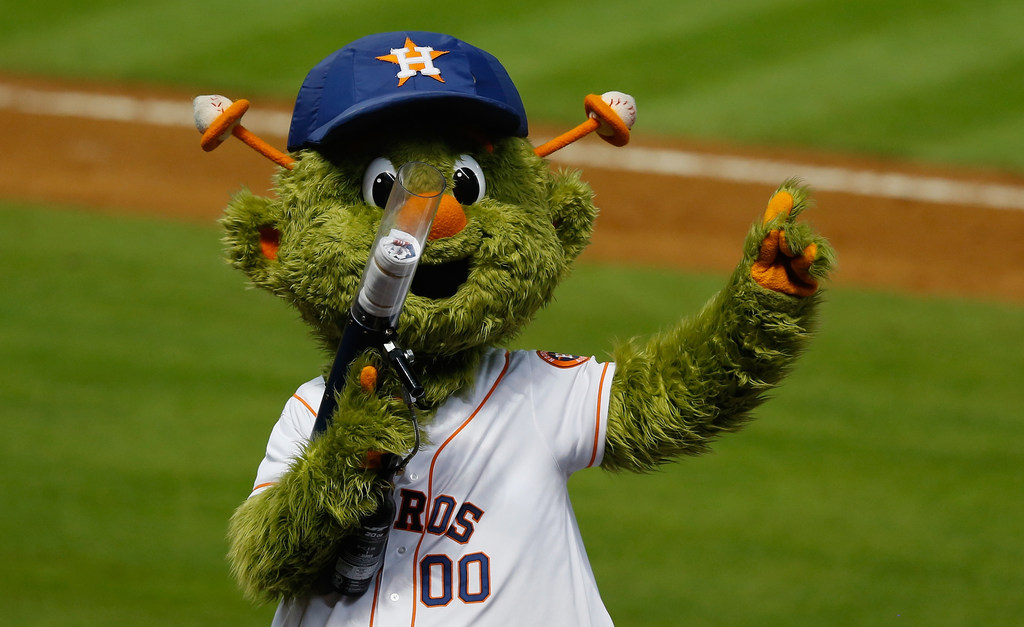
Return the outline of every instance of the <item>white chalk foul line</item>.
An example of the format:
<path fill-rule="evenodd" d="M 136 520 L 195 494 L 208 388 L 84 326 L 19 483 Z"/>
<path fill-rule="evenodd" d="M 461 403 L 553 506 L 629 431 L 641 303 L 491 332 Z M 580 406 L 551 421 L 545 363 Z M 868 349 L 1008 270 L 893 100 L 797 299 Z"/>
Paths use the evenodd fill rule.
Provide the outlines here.
<path fill-rule="evenodd" d="M 551 159 L 564 163 L 623 171 L 693 178 L 697 177 L 745 183 L 776 185 L 787 178 L 798 176 L 817 190 L 866 196 L 938 203 L 946 203 L 1012 210 L 1024 210 L 1024 186 L 965 181 L 946 178 L 817 165 L 773 160 L 634 146 L 619 150 L 603 144 L 571 145 L 554 154 Z M 0 84 L 0 109 L 39 115 L 72 117 L 167 126 L 194 127 L 191 102 L 72 91 L 50 91 Z M 286 137 L 290 121 L 290 112 L 249 110 L 243 124 L 258 134 Z"/>
<path fill-rule="evenodd" d="M 552 157 L 577 165 L 687 177 L 698 177 L 747 183 L 777 185 L 787 178 L 796 176 L 810 184 L 815 190 L 846 193 L 863 196 L 978 206 L 1000 209 L 1024 210 L 1024 186 L 962 181 L 945 178 L 843 168 L 772 160 L 650 148 L 632 148 L 621 152 L 609 146 L 587 146 L 571 145 Z"/>
<path fill-rule="evenodd" d="M 113 95 L 71 91 L 47 91 L 0 84 L 0 109 L 38 115 L 81 118 L 132 123 L 195 128 L 191 102 L 153 98 L 142 98 L 124 95 Z M 275 111 L 249 111 L 244 118 L 245 126 L 258 133 L 286 137 L 290 121 L 290 113 Z"/>

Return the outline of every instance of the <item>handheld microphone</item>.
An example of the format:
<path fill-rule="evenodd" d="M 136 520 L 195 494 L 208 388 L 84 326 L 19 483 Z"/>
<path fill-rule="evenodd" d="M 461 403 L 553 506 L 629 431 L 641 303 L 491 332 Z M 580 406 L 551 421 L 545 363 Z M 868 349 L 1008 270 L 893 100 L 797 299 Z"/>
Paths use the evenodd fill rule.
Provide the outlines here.
<path fill-rule="evenodd" d="M 414 405 L 424 392 L 410 367 L 411 355 L 397 346 L 395 329 L 446 184 L 440 172 L 431 165 L 420 162 L 409 162 L 399 168 L 394 186 L 390 194 L 353 304 L 330 372 L 311 436 L 316 437 L 327 429 L 337 408 L 336 396 L 343 387 L 352 362 L 367 348 L 379 349 L 394 369 L 401 383 L 411 411 L 416 444 L 407 457 L 396 464 L 392 455 L 381 470 L 381 476 L 391 482 L 396 473 L 405 466 L 418 449 L 419 435 Z M 347 536 L 330 578 L 332 587 L 345 596 L 359 596 L 365 593 L 382 565 L 395 510 L 390 486 L 382 495 L 376 510 L 361 521 L 360 527 Z"/>

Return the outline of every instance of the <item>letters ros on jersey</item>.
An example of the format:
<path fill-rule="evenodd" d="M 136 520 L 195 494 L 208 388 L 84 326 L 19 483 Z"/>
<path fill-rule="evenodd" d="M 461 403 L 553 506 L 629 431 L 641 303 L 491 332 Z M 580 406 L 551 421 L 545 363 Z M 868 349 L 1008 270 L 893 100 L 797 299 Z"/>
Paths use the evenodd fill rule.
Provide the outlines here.
<path fill-rule="evenodd" d="M 426 607 L 442 607 L 448 605 L 456 595 L 462 603 L 471 604 L 480 603 L 487 600 L 491 593 L 491 573 L 490 558 L 485 552 L 475 552 L 461 557 L 457 563 L 447 555 L 436 553 L 423 556 L 419 561 L 420 581 L 420 600 Z M 443 536 L 461 545 L 468 543 L 484 513 L 482 509 L 467 501 L 460 506 L 453 497 L 446 495 L 435 497 L 428 521 L 424 518 L 428 497 L 422 491 L 402 489 L 400 493 L 401 501 L 394 525 L 395 529 L 419 533 L 425 531 L 434 535 Z"/>

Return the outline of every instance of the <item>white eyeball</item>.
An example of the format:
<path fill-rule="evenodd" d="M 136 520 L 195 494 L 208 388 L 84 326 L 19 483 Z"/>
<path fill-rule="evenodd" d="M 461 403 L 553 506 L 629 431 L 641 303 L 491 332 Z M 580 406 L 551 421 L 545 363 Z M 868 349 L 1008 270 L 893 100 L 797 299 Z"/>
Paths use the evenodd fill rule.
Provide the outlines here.
<path fill-rule="evenodd" d="M 456 160 L 454 171 L 454 185 L 452 193 L 458 202 L 464 206 L 472 205 L 481 200 L 486 192 L 486 184 L 484 174 L 478 162 L 471 155 L 465 154 Z"/>
<path fill-rule="evenodd" d="M 372 160 L 364 173 L 362 188 L 364 201 L 368 204 L 384 208 L 386 204 L 397 177 L 397 171 L 389 159 L 381 157 Z"/>

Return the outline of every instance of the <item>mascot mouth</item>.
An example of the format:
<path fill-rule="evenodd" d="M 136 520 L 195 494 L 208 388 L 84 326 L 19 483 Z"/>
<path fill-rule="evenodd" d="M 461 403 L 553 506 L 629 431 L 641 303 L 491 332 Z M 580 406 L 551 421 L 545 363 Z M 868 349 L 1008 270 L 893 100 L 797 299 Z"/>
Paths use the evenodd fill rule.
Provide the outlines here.
<path fill-rule="evenodd" d="M 409 291 L 416 295 L 425 298 L 436 299 L 452 297 L 467 280 L 469 275 L 469 257 L 459 260 L 433 265 L 420 265 L 417 269 Z"/>

